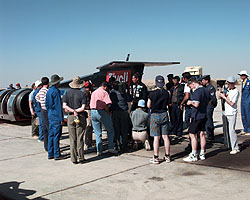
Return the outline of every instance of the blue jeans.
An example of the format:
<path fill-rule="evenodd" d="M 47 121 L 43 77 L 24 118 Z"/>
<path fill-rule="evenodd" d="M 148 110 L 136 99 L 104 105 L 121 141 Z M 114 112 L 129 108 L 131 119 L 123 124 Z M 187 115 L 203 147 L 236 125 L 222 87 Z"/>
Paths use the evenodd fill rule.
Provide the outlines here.
<path fill-rule="evenodd" d="M 102 153 L 103 149 L 102 140 L 102 124 L 103 124 L 107 131 L 108 141 L 108 149 L 113 149 L 114 147 L 114 130 L 113 128 L 111 116 L 109 116 L 107 112 L 104 110 L 91 110 L 91 118 L 92 124 L 94 131 L 96 139 L 97 152 Z"/>
<path fill-rule="evenodd" d="M 41 111 L 37 112 L 36 113 L 39 119 L 39 138 L 37 139 L 42 140 L 44 139 L 42 128 L 42 125 L 43 121 L 42 123 Z"/>

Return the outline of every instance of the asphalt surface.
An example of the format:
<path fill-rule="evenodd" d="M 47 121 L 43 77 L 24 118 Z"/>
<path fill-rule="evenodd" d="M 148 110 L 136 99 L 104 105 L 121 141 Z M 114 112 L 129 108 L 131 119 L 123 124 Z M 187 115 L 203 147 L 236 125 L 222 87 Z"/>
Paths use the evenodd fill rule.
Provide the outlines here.
<path fill-rule="evenodd" d="M 182 139 L 171 137 L 171 149 L 172 163 L 167 163 L 163 162 L 158 165 L 151 164 L 149 161 L 154 152 L 142 149 L 118 155 L 113 155 L 105 152 L 103 156 L 97 157 L 95 150 L 85 152 L 88 163 L 73 165 L 68 155 L 64 160 L 56 161 L 47 159 L 47 154 L 43 149 L 43 144 L 36 141 L 31 138 L 31 125 L 23 123 L 7 123 L 1 120 L 0 124 L 0 199 L 58 199 L 62 200 L 75 199 L 154 199 L 233 199 L 250 199 L 250 194 L 249 190 L 250 182 L 250 136 L 240 135 L 242 128 L 239 112 L 236 128 L 239 135 L 239 140 L 241 151 L 238 155 L 229 155 L 230 150 L 225 149 L 223 143 L 222 124 L 220 106 L 218 106 L 214 113 L 215 130 L 216 136 L 215 141 L 207 144 L 206 160 L 193 163 L 184 163 L 183 159 L 189 152 L 185 149 L 188 145 L 188 135 L 184 135 Z M 61 150 L 66 156 L 69 152 L 69 143 L 67 127 L 64 127 L 62 139 L 60 142 Z M 160 158 L 164 157 L 164 147 L 160 146 Z"/>

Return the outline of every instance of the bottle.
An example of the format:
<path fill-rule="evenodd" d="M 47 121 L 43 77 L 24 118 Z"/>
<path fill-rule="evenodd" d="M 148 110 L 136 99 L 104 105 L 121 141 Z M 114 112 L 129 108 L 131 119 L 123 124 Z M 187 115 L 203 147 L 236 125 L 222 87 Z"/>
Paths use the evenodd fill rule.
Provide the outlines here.
<path fill-rule="evenodd" d="M 74 116 L 74 121 L 77 125 L 78 123 L 79 125 L 80 121 L 78 116 Z"/>

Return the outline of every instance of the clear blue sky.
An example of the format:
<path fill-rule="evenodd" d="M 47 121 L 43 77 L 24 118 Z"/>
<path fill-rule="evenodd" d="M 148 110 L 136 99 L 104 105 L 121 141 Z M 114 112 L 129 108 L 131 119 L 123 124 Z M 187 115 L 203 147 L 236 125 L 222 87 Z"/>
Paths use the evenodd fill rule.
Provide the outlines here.
<path fill-rule="evenodd" d="M 19 82 L 23 85 L 30 84 L 43 76 L 50 76 L 56 72 L 66 80 L 71 79 L 76 75 L 80 76 L 96 72 L 96 67 L 107 63 L 113 60 L 125 60 L 127 53 L 131 54 L 131 61 L 180 61 L 182 64 L 166 67 L 147 68 L 144 75 L 144 79 L 153 79 L 157 74 L 167 75 L 168 73 L 181 74 L 186 66 L 197 65 L 202 65 L 204 74 L 210 74 L 215 78 L 225 78 L 230 75 L 235 75 L 243 68 L 250 72 L 250 0 L 211 0 L 207 1 L 193 0 L 90 0 L 0 0 L 0 67 L 1 73 L 0 88 Z"/>

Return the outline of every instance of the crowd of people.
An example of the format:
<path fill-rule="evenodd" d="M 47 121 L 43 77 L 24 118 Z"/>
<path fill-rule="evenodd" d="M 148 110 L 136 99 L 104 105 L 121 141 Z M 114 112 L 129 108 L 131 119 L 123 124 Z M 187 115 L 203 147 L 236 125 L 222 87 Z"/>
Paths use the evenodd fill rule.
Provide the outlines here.
<path fill-rule="evenodd" d="M 190 154 L 182 160 L 189 162 L 193 162 L 206 159 L 205 154 L 206 140 L 214 141 L 214 135 L 213 112 L 217 104 L 216 90 L 211 83 L 211 77 L 207 75 L 197 78 L 191 76 L 189 72 L 184 72 L 181 78 L 172 74 L 168 74 L 168 82 L 166 85 L 164 77 L 160 75 L 155 78 L 155 87 L 152 91 L 148 91 L 147 87 L 141 80 L 141 74 L 137 72 L 132 75 L 132 82 L 129 86 L 112 78 L 107 82 L 103 82 L 99 87 L 94 90 L 94 84 L 90 81 L 83 82 L 77 75 L 69 84 L 70 89 L 68 89 L 62 98 L 58 87 L 63 78 L 56 75 L 51 76 L 50 82 L 48 77 L 44 77 L 32 84 L 33 91 L 30 93 L 29 100 L 30 111 L 32 116 L 32 137 L 36 139 L 40 142 L 44 141 L 44 148 L 48 153 L 48 159 L 60 160 L 65 158 L 61 155 L 59 143 L 62 132 L 62 127 L 64 120 L 63 112 L 67 114 L 67 121 L 70 143 L 70 153 L 72 164 L 85 163 L 84 151 L 92 148 L 96 148 L 97 156 L 101 156 L 104 152 L 102 137 L 103 126 L 107 132 L 107 144 L 109 153 L 116 154 L 119 152 L 127 152 L 132 143 L 133 150 L 137 150 L 140 146 L 144 146 L 147 151 L 153 149 L 153 158 L 149 161 L 157 165 L 160 161 L 159 156 L 160 141 L 162 137 L 165 149 L 165 154 L 162 159 L 166 162 L 171 162 L 170 149 L 170 134 L 179 139 L 183 137 L 183 129 L 188 128 L 190 143 L 192 150 Z M 239 96 L 239 92 L 235 85 L 237 81 L 235 77 L 229 76 L 223 90 L 220 90 L 218 97 L 225 104 L 224 115 L 228 121 L 228 125 L 231 149 L 230 154 L 238 154 L 240 151 L 235 130 L 237 111 L 237 103 Z M 242 91 L 241 108 L 242 120 L 245 134 L 250 136 L 250 81 L 246 70 L 242 70 L 239 74 L 242 81 Z M 94 131 L 96 143 L 94 145 L 92 137 Z M 153 138 L 152 145 L 150 138 Z M 200 148 L 197 147 L 200 142 Z"/>

